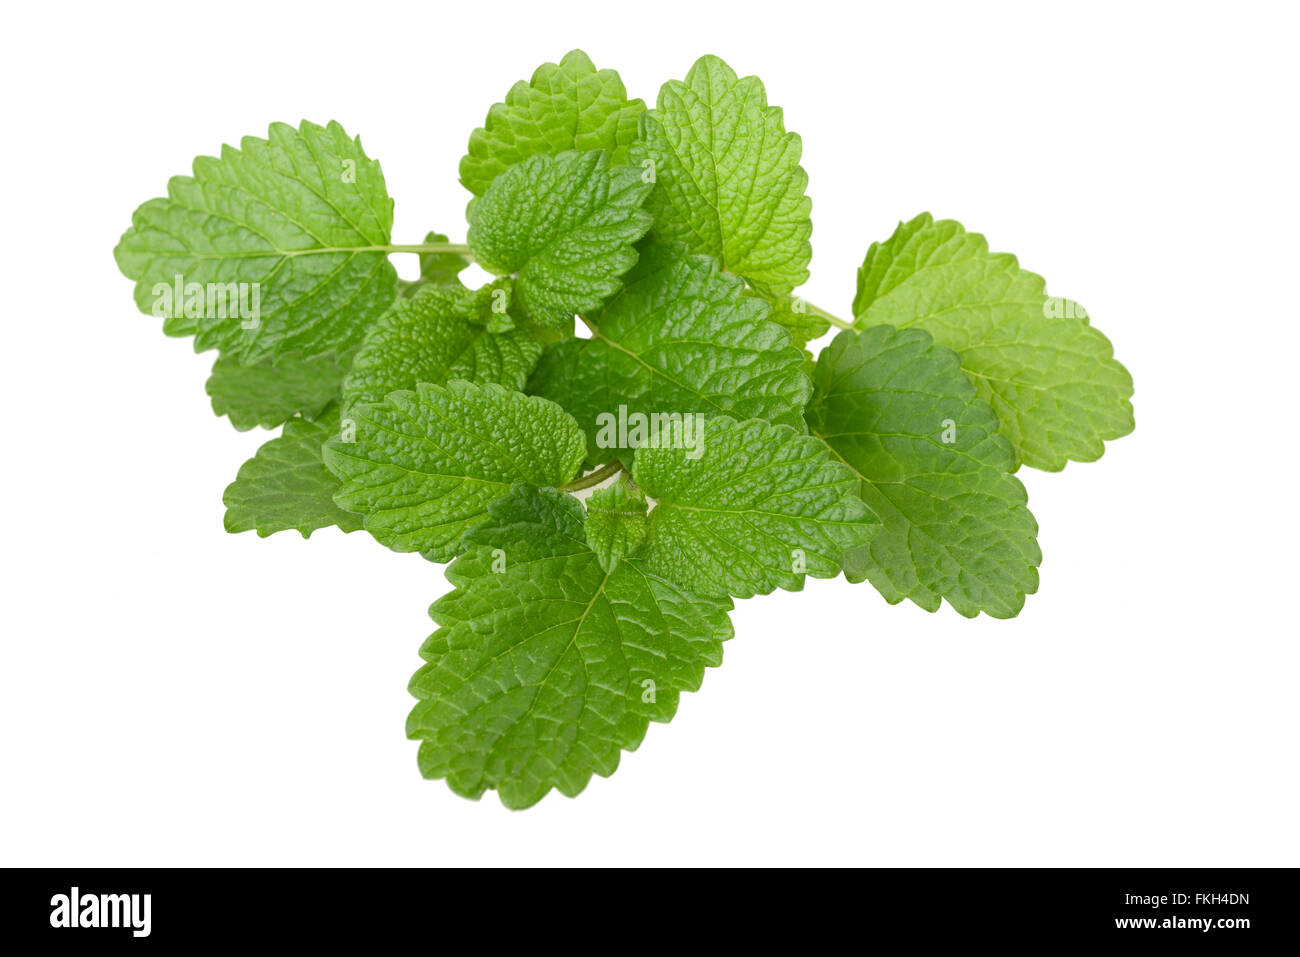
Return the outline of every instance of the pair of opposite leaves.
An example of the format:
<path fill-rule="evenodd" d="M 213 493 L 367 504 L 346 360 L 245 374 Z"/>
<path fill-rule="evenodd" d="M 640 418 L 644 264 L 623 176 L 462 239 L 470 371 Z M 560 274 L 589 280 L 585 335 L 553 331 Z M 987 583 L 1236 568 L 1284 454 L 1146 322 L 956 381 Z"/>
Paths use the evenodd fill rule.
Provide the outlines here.
<path fill-rule="evenodd" d="M 1013 615 L 1036 585 L 1037 530 L 1012 473 L 1018 460 L 1054 470 L 1132 428 L 1127 374 L 1110 358 L 1109 343 L 1075 313 L 1051 316 L 1041 279 L 990 252 L 980 236 L 922 215 L 872 247 L 853 304 L 859 333 L 842 333 L 820 357 L 807 411 L 811 439 L 790 428 L 715 417 L 700 461 L 660 458 L 670 450 L 643 450 L 634 473 L 659 503 L 648 520 L 623 486 L 595 494 L 584 523 L 577 500 L 544 489 L 568 481 L 584 456 L 594 462 L 593 416 L 619 404 L 804 424 L 802 345 L 827 328 L 797 309 L 788 295 L 808 275 L 809 206 L 797 139 L 752 77 L 740 79 L 716 58 L 702 58 L 683 83 L 666 84 L 655 112 L 627 99 L 613 71 L 596 71 L 580 53 L 518 85 L 472 137 L 461 178 L 479 198 L 472 204 L 470 242 L 477 260 L 507 278 L 501 284 L 516 320 L 494 324 L 470 292 L 452 284 L 465 260 L 455 255 L 423 256 L 421 285 L 384 313 L 398 287 L 387 259 L 392 207 L 377 165 L 337 126 L 277 127 L 217 160 L 198 159 L 194 177 L 173 179 L 168 199 L 146 203 L 117 255 L 138 299 L 174 273 L 189 279 L 263 282 L 263 322 L 251 331 L 211 317 L 169 316 L 164 329 L 222 351 L 208 389 L 238 425 L 276 424 L 294 413 L 322 414 L 292 421 L 243 470 L 227 495 L 231 528 L 303 529 L 361 521 L 333 501 L 337 480 L 321 466 L 321 442 L 335 431 L 340 401 L 361 417 L 357 443 L 333 443 L 334 467 L 347 479 L 339 501 L 367 512 L 365 525 L 394 545 L 449 558 L 462 544 L 471 549 L 448 570 L 457 590 L 434 606 L 441 628 L 425 648 L 430 662 L 412 685 L 424 702 L 411 715 L 426 772 L 447 777 L 458 791 L 498 787 L 508 804 L 530 803 L 552 785 L 573 794 L 593 771 L 606 774 L 650 719 L 670 716 L 677 692 L 697 686 L 704 664 L 716 663 L 727 596 L 798 586 L 790 549 L 820 537 L 807 570 L 834 575 L 844 545 L 847 573 L 870 578 L 891 602 L 911 597 L 927 609 L 946 597 L 963 614 Z M 539 461 L 511 460 L 483 484 L 468 513 L 463 482 L 447 487 L 385 472 L 427 462 L 427 440 L 456 429 L 440 416 L 453 404 L 507 421 L 539 403 L 489 387 L 431 386 L 366 405 L 417 382 L 497 382 L 551 397 L 578 419 L 580 431 L 551 411 L 531 434 L 521 418 L 513 437 L 535 435 L 545 447 Z M 625 660 L 620 679 L 606 687 L 640 688 L 629 654 L 639 641 L 683 652 L 656 659 L 663 697 L 586 707 L 596 661 Z M 469 730 L 449 717 L 456 701 L 485 694 L 476 660 L 486 633 L 509 646 L 496 689 L 473 713 L 510 732 L 463 748 Z M 746 465 L 769 460 L 774 445 L 793 449 L 789 474 L 800 487 L 774 509 L 747 481 Z M 568 715 L 555 746 L 586 758 L 542 752 L 537 723 Z M 504 575 L 487 571 L 482 549 L 491 541 L 514 555 Z M 592 339 L 578 340 L 560 326 L 576 312 L 594 314 Z M 583 614 L 535 632 L 539 609 L 581 608 Z M 855 487 L 880 519 L 879 530 L 835 488 Z M 652 215 L 654 247 L 622 282 Z M 467 433 L 460 473 L 485 456 Z M 817 514 L 813 498 L 825 492 L 839 515 Z M 955 442 L 941 442 L 939 422 L 952 422 Z M 654 160 L 657 183 L 642 180 L 645 159 Z M 773 534 L 753 516 L 788 523 Z M 346 190 L 334 174 L 341 164 L 352 172 Z"/>

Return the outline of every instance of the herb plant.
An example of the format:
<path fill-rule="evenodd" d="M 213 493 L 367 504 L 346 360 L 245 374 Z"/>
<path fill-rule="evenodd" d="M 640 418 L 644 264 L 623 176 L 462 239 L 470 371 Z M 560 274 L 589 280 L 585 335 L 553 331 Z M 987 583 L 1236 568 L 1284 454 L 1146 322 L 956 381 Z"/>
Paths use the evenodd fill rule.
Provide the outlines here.
<path fill-rule="evenodd" d="M 655 109 L 628 97 L 619 77 L 575 51 L 514 86 L 470 138 L 459 176 L 472 195 L 464 245 L 433 232 L 412 246 L 392 242 L 392 203 L 379 165 L 337 124 L 276 125 L 169 181 L 167 196 L 141 205 L 114 253 L 141 309 L 162 319 L 164 332 L 218 353 L 207 387 L 215 411 L 238 429 L 283 427 L 240 470 L 224 495 L 228 531 L 365 530 L 386 547 L 444 563 L 453 590 L 435 602 L 406 732 L 419 742 L 420 771 L 471 798 L 493 788 L 510 808 L 529 807 L 554 788 L 571 797 L 616 765 L 721 659 L 733 599 L 802 588 L 805 576 L 868 581 L 892 604 L 908 599 L 932 612 L 945 600 L 962 616 L 1014 617 L 1038 584 L 1037 526 L 1016 470 L 1023 465 L 1051 471 L 1102 456 L 1104 442 L 1132 431 L 1131 378 L 1079 305 L 1046 295 L 1044 281 L 955 222 L 917 215 L 866 252 L 849 321 L 837 318 L 794 295 L 809 276 L 811 220 L 800 143 L 755 77 L 741 78 L 712 55 L 661 88 Z M 419 254 L 420 278 L 402 282 L 389 259 L 396 253 Z M 459 276 L 472 261 L 497 278 L 473 290 Z M 840 330 L 815 359 L 806 347 L 834 326 Z"/>

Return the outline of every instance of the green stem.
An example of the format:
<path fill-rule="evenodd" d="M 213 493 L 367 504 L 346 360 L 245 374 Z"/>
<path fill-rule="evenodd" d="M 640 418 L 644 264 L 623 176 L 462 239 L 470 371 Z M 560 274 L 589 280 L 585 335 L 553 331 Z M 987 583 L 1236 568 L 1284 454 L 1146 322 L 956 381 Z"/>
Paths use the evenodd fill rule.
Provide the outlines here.
<path fill-rule="evenodd" d="M 386 252 L 401 253 L 434 254 L 457 254 L 465 256 L 471 256 L 470 250 L 467 244 L 445 243 L 426 243 L 420 244 L 390 245 L 376 248 Z"/>
<path fill-rule="evenodd" d="M 592 487 L 609 478 L 619 473 L 623 467 L 620 462 L 615 461 L 595 471 L 580 477 L 569 483 L 559 487 L 559 491 L 572 492 Z"/>
<path fill-rule="evenodd" d="M 804 299 L 805 307 L 812 313 L 825 319 L 832 325 L 840 329 L 850 329 L 854 328 L 853 322 L 848 322 Z"/>

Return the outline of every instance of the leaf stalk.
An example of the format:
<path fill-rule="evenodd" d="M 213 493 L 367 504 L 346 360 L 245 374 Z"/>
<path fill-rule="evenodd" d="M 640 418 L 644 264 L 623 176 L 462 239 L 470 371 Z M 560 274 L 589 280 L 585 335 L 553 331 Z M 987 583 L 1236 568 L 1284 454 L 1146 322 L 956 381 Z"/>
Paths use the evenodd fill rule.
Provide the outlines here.
<path fill-rule="evenodd" d="M 832 325 L 840 329 L 854 329 L 853 323 L 842 319 L 806 300 L 803 300 L 808 311 L 827 320 Z"/>
<path fill-rule="evenodd" d="M 623 467 L 620 462 L 616 461 L 606 465 L 595 471 L 582 476 L 567 484 L 559 487 L 560 491 L 570 492 L 579 491 L 597 485 L 622 471 Z"/>

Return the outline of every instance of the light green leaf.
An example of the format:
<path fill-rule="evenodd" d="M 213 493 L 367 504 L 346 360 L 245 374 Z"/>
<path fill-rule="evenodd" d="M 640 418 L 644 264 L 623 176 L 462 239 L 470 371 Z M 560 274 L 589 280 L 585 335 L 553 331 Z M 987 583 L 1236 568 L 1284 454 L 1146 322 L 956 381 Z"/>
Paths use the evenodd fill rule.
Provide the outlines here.
<path fill-rule="evenodd" d="M 762 418 L 803 428 L 802 409 L 811 393 L 811 383 L 801 369 L 802 353 L 789 345 L 789 334 L 765 319 L 770 308 L 760 299 L 743 295 L 741 281 L 721 273 L 716 261 L 706 256 L 688 254 L 680 244 L 653 244 L 643 250 L 641 260 L 627 276 L 624 287 L 592 321 L 592 338 L 566 340 L 548 347 L 529 383 L 529 391 L 553 399 L 576 417 L 588 436 L 588 461 L 596 463 L 629 458 L 630 447 L 638 443 L 633 427 L 619 428 L 620 407 L 636 416 L 727 414 L 737 418 Z"/>
<path fill-rule="evenodd" d="M 611 485 L 593 492 L 587 500 L 586 540 L 595 553 L 602 568 L 608 572 L 613 571 L 622 558 L 635 555 L 647 537 L 647 503 L 644 493 L 624 479 Z"/>
<path fill-rule="evenodd" d="M 536 154 L 552 155 L 571 150 L 606 150 L 615 166 L 623 163 L 628 145 L 636 138 L 638 117 L 646 108 L 640 99 L 629 100 L 619 75 L 611 69 L 597 70 L 585 53 L 576 49 L 565 55 L 559 64 L 545 63 L 534 72 L 531 83 L 519 82 L 508 93 L 504 103 L 496 103 L 489 111 L 484 126 L 471 133 L 467 155 L 460 160 L 460 181 L 476 196 L 481 196 L 496 177 L 507 168 Z"/>
<path fill-rule="evenodd" d="M 876 529 L 876 519 L 856 494 L 858 479 L 846 465 L 832 460 L 826 443 L 786 426 L 718 417 L 708 420 L 694 446 L 669 432 L 637 451 L 633 475 L 638 485 L 658 503 L 649 516 L 649 541 L 639 558 L 647 569 L 704 596 L 750 597 L 777 589 L 800 590 L 806 574 L 823 579 L 839 575 L 845 551 L 867 544 Z"/>
<path fill-rule="evenodd" d="M 1008 441 L 998 433 L 998 420 L 961 370 L 957 353 L 935 343 L 924 330 L 875 326 L 862 332 L 842 331 L 820 356 L 815 377 L 816 392 L 808 410 L 809 427 L 863 480 L 859 494 L 880 519 L 883 526 L 868 545 L 846 553 L 845 572 L 850 581 L 869 580 L 891 604 L 909 598 L 928 611 L 937 610 L 943 598 L 962 615 L 972 618 L 981 611 L 998 618 L 1014 617 L 1038 585 L 1037 523 L 1028 509 L 1025 488 L 1012 474 L 1016 459 Z"/>
<path fill-rule="evenodd" d="M 455 283 L 423 286 L 411 299 L 399 299 L 372 327 L 357 354 L 343 386 L 344 408 L 351 409 L 355 404 L 379 402 L 391 391 L 414 389 L 418 382 L 443 384 L 454 378 L 480 383 L 494 382 L 521 391 L 543 348 L 526 330 L 491 333 L 485 322 L 491 311 L 491 289 L 486 297 Z"/>
<path fill-rule="evenodd" d="M 492 384 L 477 385 L 455 379 L 444 386 L 422 383 L 413 391 L 392 392 L 382 403 L 350 407 L 356 434 L 331 440 L 325 449 L 325 463 L 344 483 L 335 500 L 342 507 L 365 515 L 365 527 L 383 544 L 399 552 L 418 551 L 433 561 L 447 561 L 456 555 L 464 532 L 484 519 L 488 505 L 518 483 L 540 486 L 558 486 L 572 480 L 582 461 L 584 446 L 581 430 L 568 414 L 552 403 Z"/>
<path fill-rule="evenodd" d="M 362 528 L 361 517 L 338 507 L 332 499 L 340 484 L 322 462 L 322 443 L 339 433 L 339 411 L 337 405 L 332 405 L 313 421 L 295 417 L 286 423 L 282 435 L 267 442 L 240 468 L 236 480 L 225 490 L 223 501 L 227 509 L 224 522 L 229 533 L 256 530 L 260 538 L 289 529 L 299 530 L 305 539 L 316 529 L 336 525 L 346 533 Z"/>
<path fill-rule="evenodd" d="M 468 257 L 458 253 L 419 253 L 420 276 L 418 280 L 408 282 L 399 280 L 401 295 L 409 298 L 426 285 L 459 282 L 459 274 L 472 263 Z M 449 236 L 431 231 L 424 237 L 423 244 L 449 243 Z"/>
<path fill-rule="evenodd" d="M 350 355 L 339 358 L 331 354 L 309 360 L 293 354 L 280 357 L 275 363 L 267 361 L 253 365 L 243 365 L 233 359 L 218 358 L 205 385 L 215 414 L 228 416 L 233 426 L 241 432 L 256 427 L 275 428 L 298 413 L 312 419 L 339 396 L 340 385 L 349 365 Z"/>
<path fill-rule="evenodd" d="M 1013 255 L 990 253 L 985 239 L 951 220 L 935 221 L 927 213 L 901 225 L 887 242 L 873 244 L 859 272 L 854 312 L 858 329 L 882 324 L 924 328 L 941 344 L 957 351 L 980 396 L 993 405 L 1003 431 L 1024 464 L 1051 471 L 1063 469 L 1069 460 L 1092 461 L 1104 454 L 1104 441 L 1128 434 L 1133 429 L 1132 380 L 1126 369 L 1114 359 L 1111 344 L 1074 302 L 1046 296 L 1044 279 L 1021 268 Z"/>
<path fill-rule="evenodd" d="M 642 116 L 640 138 L 628 153 L 634 166 L 652 162 L 658 183 L 647 205 L 654 218 L 655 235 L 687 243 L 693 251 L 713 255 L 728 270 L 773 295 L 786 294 L 807 280 L 811 251 L 811 202 L 805 194 L 808 176 L 799 165 L 801 146 L 799 135 L 785 131 L 782 109 L 768 106 L 764 88 L 758 77 L 739 78 L 729 66 L 716 56 L 703 56 L 693 65 L 684 82 L 670 81 L 661 88 L 656 108 Z"/>
<path fill-rule="evenodd" d="M 246 365 L 295 352 L 308 360 L 356 346 L 369 322 L 387 308 L 396 294 L 396 274 L 383 249 L 390 243 L 392 207 L 378 163 L 366 157 L 358 139 L 351 139 L 336 122 L 324 127 L 305 122 L 299 128 L 273 123 L 266 140 L 245 136 L 239 150 L 224 146 L 220 158 L 197 157 L 192 177 L 178 176 L 169 181 L 167 198 L 151 200 L 138 208 L 114 253 L 120 270 L 136 282 L 135 298 L 140 310 L 163 318 L 165 334 L 195 337 L 196 352 L 214 348 Z"/>
<path fill-rule="evenodd" d="M 500 277 L 489 284 L 474 291 L 473 303 L 469 317 L 471 322 L 485 326 L 490 333 L 506 333 L 516 328 L 517 323 L 510 311 L 515 285 L 514 279 Z"/>
<path fill-rule="evenodd" d="M 571 327 L 573 314 L 595 309 L 619 289 L 619 278 L 638 260 L 633 245 L 648 231 L 651 216 L 640 208 L 651 188 L 632 167 L 610 167 L 608 155 L 601 151 L 534 156 L 500 174 L 471 210 L 468 240 L 476 262 L 487 271 L 502 276 L 517 274 L 516 298 L 525 317 L 545 327 Z"/>
<path fill-rule="evenodd" d="M 810 311 L 806 303 L 801 298 L 790 296 L 781 296 L 769 301 L 772 307 L 769 320 L 785 328 L 791 334 L 791 344 L 800 349 L 805 349 L 808 343 L 826 334 L 830 328 L 830 323 L 826 318 Z"/>
<path fill-rule="evenodd" d="M 570 797 L 582 791 L 595 773 L 607 777 L 617 769 L 621 752 L 639 747 L 650 721 L 667 722 L 674 715 L 681 692 L 699 690 L 706 667 L 721 664 L 722 642 L 731 637 L 730 602 L 701 599 L 647 570 L 637 559 L 625 559 L 608 573 L 584 540 L 582 506 L 570 496 L 550 489 L 519 488 L 491 507 L 491 520 L 470 534 L 471 550 L 448 567 L 447 576 L 457 589 L 435 602 L 429 612 L 439 627 L 420 650 L 427 663 L 413 677 L 410 690 L 419 701 L 406 722 L 408 737 L 420 740 L 419 765 L 425 778 L 445 778 L 453 792 L 473 799 L 494 788 L 507 808 L 527 808 L 555 789 Z"/>

